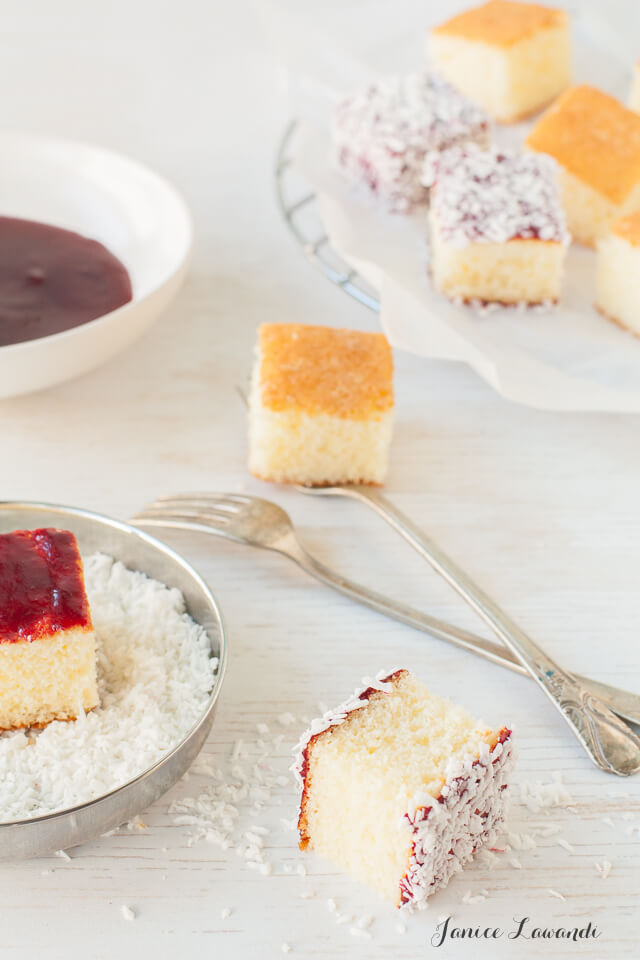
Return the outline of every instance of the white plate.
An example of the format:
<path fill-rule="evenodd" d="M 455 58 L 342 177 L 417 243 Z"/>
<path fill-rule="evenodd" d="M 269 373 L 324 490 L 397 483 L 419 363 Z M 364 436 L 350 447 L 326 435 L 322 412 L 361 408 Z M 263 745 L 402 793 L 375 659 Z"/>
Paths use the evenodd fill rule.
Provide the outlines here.
<path fill-rule="evenodd" d="M 377 290 L 381 301 L 381 323 L 393 346 L 418 355 L 466 362 L 504 397 L 535 408 L 557 411 L 640 412 L 640 341 L 600 316 L 593 307 L 595 253 L 574 244 L 568 256 L 565 286 L 560 304 L 550 313 L 505 311 L 479 318 L 471 308 L 454 306 L 434 291 L 427 277 L 426 219 L 424 213 L 410 217 L 386 214 L 372 199 L 353 188 L 331 167 L 328 121 L 333 100 L 383 71 L 404 73 L 419 66 L 424 53 L 416 47 L 411 31 L 424 43 L 428 19 L 442 19 L 442 13 L 431 8 L 427 15 L 413 0 L 402 0 L 403 17 L 396 12 L 367 21 L 359 34 L 344 31 L 321 43 L 324 60 L 308 51 L 303 63 L 291 61 L 297 114 L 302 120 L 295 164 L 317 195 L 319 212 L 333 248 Z M 596 4 L 581 3 L 572 10 L 575 83 L 588 82 L 621 97 L 626 96 L 637 51 L 633 55 L 627 36 L 608 23 Z M 528 125 L 493 129 L 496 142 L 523 142 Z M 360 45 L 357 51 L 350 49 L 356 38 Z M 395 23 L 387 38 L 383 29 Z"/>
<path fill-rule="evenodd" d="M 99 147 L 71 141 L 23 134 L 0 133 L 0 214 L 34 220 L 75 231 L 103 243 L 126 267 L 132 280 L 133 298 L 129 303 L 97 319 L 58 334 L 0 348 L 0 398 L 43 389 L 87 372 L 128 346 L 145 331 L 176 294 L 184 278 L 192 243 L 191 217 L 180 195 L 161 177 L 132 160 Z"/>

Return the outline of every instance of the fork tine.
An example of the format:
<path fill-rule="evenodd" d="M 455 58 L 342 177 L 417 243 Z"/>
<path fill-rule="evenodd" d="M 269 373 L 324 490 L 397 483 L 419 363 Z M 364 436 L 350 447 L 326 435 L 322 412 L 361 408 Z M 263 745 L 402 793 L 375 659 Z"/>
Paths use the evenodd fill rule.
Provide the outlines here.
<path fill-rule="evenodd" d="M 205 523 L 209 522 L 212 525 L 227 525 L 231 519 L 231 515 L 210 509 L 205 512 L 197 509 L 190 509 L 186 507 L 174 510 L 149 506 L 137 513 L 134 519 L 169 519 L 183 521 L 191 521 Z"/>
<path fill-rule="evenodd" d="M 235 515 L 242 511 L 242 506 L 224 501 L 199 499 L 194 497 L 188 499 L 184 498 L 174 499 L 175 498 L 158 499 L 147 505 L 147 507 L 160 510 L 175 509 L 179 510 L 184 509 L 198 510 L 204 513 L 213 511 L 223 513 L 229 516 Z"/>
<path fill-rule="evenodd" d="M 209 492 L 192 492 L 188 493 L 183 493 L 164 495 L 157 498 L 154 502 L 158 504 L 196 502 L 208 506 L 232 506 L 237 507 L 251 503 L 254 498 L 240 494 Z"/>

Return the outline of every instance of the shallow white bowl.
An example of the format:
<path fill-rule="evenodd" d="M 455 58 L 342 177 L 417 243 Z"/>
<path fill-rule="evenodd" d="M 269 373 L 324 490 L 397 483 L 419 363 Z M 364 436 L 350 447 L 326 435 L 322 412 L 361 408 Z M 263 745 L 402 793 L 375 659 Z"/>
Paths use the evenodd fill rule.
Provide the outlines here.
<path fill-rule="evenodd" d="M 145 331 L 176 294 L 184 278 L 192 243 L 192 226 L 189 212 L 182 198 L 166 180 L 136 162 L 108 150 L 77 142 L 25 134 L 0 133 L 0 215 L 35 220 L 75 231 L 101 242 L 124 263 L 132 279 L 133 301 L 93 321 L 55 335 L 0 348 L 0 398 L 39 390 L 88 372 L 129 345 Z"/>

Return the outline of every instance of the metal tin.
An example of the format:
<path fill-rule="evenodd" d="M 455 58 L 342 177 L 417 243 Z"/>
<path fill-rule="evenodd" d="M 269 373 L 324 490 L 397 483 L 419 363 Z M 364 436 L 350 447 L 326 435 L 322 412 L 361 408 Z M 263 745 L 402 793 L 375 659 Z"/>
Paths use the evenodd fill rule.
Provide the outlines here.
<path fill-rule="evenodd" d="M 89 511 L 49 504 L 26 502 L 0 502 L 0 532 L 49 526 L 69 529 L 75 533 L 83 556 L 100 551 L 121 561 L 128 566 L 183 592 L 189 615 L 204 627 L 210 640 L 212 656 L 219 658 L 218 670 L 206 708 L 198 721 L 174 749 L 133 779 L 104 795 L 83 804 L 51 814 L 20 821 L 0 822 L 0 860 L 21 859 L 43 855 L 89 841 L 116 827 L 140 813 L 174 785 L 187 770 L 201 749 L 212 726 L 226 667 L 227 647 L 223 622 L 217 602 L 204 581 L 180 555 L 156 539 L 129 525 Z"/>

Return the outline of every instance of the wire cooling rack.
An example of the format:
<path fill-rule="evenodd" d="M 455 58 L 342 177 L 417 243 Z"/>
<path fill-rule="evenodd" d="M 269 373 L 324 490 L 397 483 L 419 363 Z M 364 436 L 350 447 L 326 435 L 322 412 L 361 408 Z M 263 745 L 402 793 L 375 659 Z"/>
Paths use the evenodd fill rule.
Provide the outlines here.
<path fill-rule="evenodd" d="M 321 271 L 331 282 L 357 301 L 376 312 L 380 311 L 380 303 L 377 293 L 357 271 L 351 268 L 333 248 L 317 210 L 316 195 L 294 167 L 294 149 L 297 123 L 294 119 L 287 127 L 280 141 L 276 156 L 275 181 L 278 206 L 286 224 L 309 261 Z"/>

